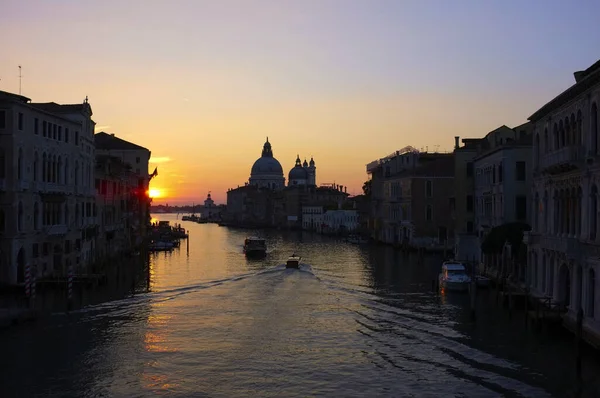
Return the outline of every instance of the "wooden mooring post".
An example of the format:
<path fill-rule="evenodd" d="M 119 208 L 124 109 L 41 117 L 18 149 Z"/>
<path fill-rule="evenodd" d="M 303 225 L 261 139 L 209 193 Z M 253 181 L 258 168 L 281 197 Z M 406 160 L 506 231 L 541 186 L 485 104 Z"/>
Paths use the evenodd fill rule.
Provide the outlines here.
<path fill-rule="evenodd" d="M 582 357 L 583 323 L 583 309 L 580 307 L 577 313 L 576 324 L 576 331 L 575 335 L 576 341 L 575 340 L 576 348 L 575 346 L 576 358 L 576 373 L 577 381 L 579 382 L 581 381 L 582 365 Z"/>

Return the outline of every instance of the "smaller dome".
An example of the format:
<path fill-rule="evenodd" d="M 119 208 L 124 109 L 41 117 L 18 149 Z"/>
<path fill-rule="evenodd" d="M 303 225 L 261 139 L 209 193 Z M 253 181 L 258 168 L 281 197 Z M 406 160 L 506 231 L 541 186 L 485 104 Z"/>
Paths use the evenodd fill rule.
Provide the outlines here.
<path fill-rule="evenodd" d="M 307 180 L 308 178 L 308 174 L 306 170 L 302 167 L 298 165 L 296 166 L 290 170 L 288 178 L 289 181 L 296 180 Z"/>
<path fill-rule="evenodd" d="M 303 167 L 308 167 L 308 162 L 307 164 L 306 158 L 303 163 Z"/>
<path fill-rule="evenodd" d="M 315 166 L 315 162 L 313 158 L 311 156 L 310 164 L 309 162 L 310 166 L 310 167 L 314 167 Z"/>

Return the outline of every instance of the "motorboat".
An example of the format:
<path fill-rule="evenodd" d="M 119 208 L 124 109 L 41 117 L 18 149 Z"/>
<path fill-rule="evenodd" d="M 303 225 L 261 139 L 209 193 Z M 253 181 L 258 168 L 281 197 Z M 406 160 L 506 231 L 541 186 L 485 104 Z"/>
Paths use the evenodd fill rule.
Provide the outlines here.
<path fill-rule="evenodd" d="M 450 291 L 468 291 L 471 278 L 467 275 L 465 265 L 456 261 L 447 261 L 442 264 L 442 269 L 439 275 L 439 285 L 440 289 L 444 289 Z"/>
<path fill-rule="evenodd" d="M 173 250 L 174 246 L 175 245 L 171 242 L 167 241 L 153 241 L 149 243 L 148 248 L 149 251 L 168 251 Z"/>
<path fill-rule="evenodd" d="M 289 257 L 286 263 L 286 268 L 289 268 L 298 269 L 300 264 L 301 258 L 302 257 L 295 255 L 297 254 L 291 254 L 293 255 Z"/>
<path fill-rule="evenodd" d="M 346 240 L 348 243 L 357 244 L 365 244 L 369 242 L 368 239 L 358 235 L 349 235 Z"/>
<path fill-rule="evenodd" d="M 249 237 L 245 239 L 244 246 L 244 253 L 248 256 L 262 256 L 266 255 L 266 249 L 267 251 L 266 243 L 265 239 L 256 237 Z"/>

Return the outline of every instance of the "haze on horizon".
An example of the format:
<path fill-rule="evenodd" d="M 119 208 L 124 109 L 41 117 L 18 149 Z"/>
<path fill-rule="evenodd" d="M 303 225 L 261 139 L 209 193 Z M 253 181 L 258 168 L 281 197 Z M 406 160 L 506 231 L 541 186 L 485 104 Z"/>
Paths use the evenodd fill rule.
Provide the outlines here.
<path fill-rule="evenodd" d="M 297 1 L 171 1 L 143 0 L 88 2 L 63 1 L 59 2 L 4 0 L 0 12 L 0 90 L 19 93 L 18 64 L 23 67 L 22 94 L 37 102 L 75 103 L 89 97 L 98 131 L 105 131 L 150 149 L 153 157 L 149 172 L 158 166 L 159 175 L 152 182 L 152 188 L 162 193 L 155 203 L 183 204 L 200 203 L 210 190 L 218 203 L 225 203 L 227 189 L 247 182 L 253 162 L 258 158 L 267 135 L 286 175 L 297 155 L 316 160 L 318 183 L 335 182 L 348 186 L 348 192 L 359 194 L 366 176 L 365 164 L 407 145 L 444 151 L 453 149 L 454 136 L 479 137 L 503 124 L 513 127 L 525 122 L 529 115 L 573 83 L 572 72 L 586 68 L 598 60 L 600 2 L 589 0 L 571 2 L 555 1 L 392 1 L 315 0 Z"/>

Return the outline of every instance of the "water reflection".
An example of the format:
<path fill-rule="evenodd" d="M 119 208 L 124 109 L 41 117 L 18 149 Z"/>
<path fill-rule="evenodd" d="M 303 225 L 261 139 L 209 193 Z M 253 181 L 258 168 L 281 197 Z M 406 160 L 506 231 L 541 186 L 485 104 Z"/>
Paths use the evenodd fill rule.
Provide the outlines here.
<path fill-rule="evenodd" d="M 267 239 L 268 256 L 261 260 L 246 259 L 242 252 L 243 239 L 257 231 L 234 230 L 209 224 L 184 223 L 190 231 L 189 255 L 184 245 L 171 253 L 152 254 L 149 258 L 150 291 L 64 316 L 56 316 L 33 327 L 12 329 L 3 334 L 0 380 L 8 393 L 2 396 L 32 395 L 81 396 L 151 396 L 158 394 L 182 396 L 385 396 L 528 396 L 565 395 L 572 390 L 572 380 L 560 365 L 572 360 L 570 342 L 553 339 L 540 339 L 523 328 L 523 321 L 510 321 L 488 293 L 481 292 L 477 323 L 470 320 L 467 295 L 437 294 L 431 291 L 431 280 L 437 277 L 442 258 L 427 257 L 420 261 L 387 247 L 357 247 L 326 237 L 305 233 L 270 231 L 260 233 Z M 287 270 L 283 264 L 292 252 L 300 254 L 308 265 L 301 270 Z M 586 389 L 593 393 L 599 384 L 593 377 L 600 370 L 597 365 L 586 363 Z M 30 374 L 17 370 L 29 366 Z"/>

